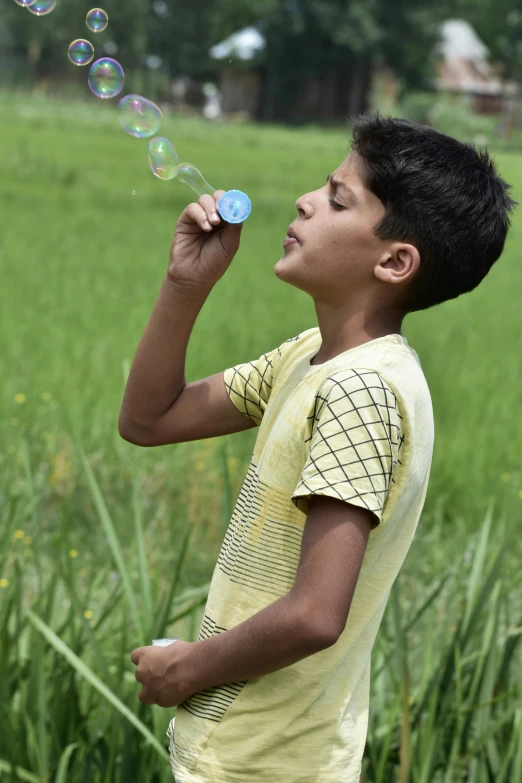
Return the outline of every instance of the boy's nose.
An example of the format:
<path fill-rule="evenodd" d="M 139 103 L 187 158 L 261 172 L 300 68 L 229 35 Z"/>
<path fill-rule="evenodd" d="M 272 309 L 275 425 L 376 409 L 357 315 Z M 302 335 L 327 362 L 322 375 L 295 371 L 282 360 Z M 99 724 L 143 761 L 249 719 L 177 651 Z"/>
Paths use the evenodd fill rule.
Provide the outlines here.
<path fill-rule="evenodd" d="M 310 217 L 313 212 L 313 206 L 310 201 L 309 194 L 307 194 L 300 197 L 295 203 L 297 211 L 300 217 Z"/>

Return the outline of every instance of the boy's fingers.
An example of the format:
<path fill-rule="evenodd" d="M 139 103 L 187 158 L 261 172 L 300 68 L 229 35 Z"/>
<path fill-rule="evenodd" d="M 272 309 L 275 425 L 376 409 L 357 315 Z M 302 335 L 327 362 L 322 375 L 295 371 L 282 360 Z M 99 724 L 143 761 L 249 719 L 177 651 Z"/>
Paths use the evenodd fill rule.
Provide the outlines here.
<path fill-rule="evenodd" d="M 212 223 L 217 224 L 220 220 L 219 216 L 217 212 L 217 206 L 212 195 L 205 194 L 199 197 L 198 203 L 203 209 L 205 211 L 208 221 Z"/>
<path fill-rule="evenodd" d="M 212 227 L 208 223 L 207 213 L 203 207 L 198 203 L 192 203 L 186 208 L 185 213 L 189 218 L 200 226 L 204 230 L 208 230 Z"/>
<path fill-rule="evenodd" d="M 220 200 L 225 193 L 227 191 L 221 190 L 219 190 L 214 193 L 214 197 L 216 210 L 217 213 L 217 206 Z"/>

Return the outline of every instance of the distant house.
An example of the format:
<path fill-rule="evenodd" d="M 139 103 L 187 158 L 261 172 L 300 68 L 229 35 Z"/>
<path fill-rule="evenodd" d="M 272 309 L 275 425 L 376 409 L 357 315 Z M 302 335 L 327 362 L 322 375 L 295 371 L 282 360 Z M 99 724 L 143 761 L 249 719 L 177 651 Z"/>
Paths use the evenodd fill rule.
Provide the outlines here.
<path fill-rule="evenodd" d="M 502 69 L 502 63 L 491 64 L 487 61 L 489 50 L 477 35 L 473 27 L 465 20 L 447 20 L 441 24 L 441 43 L 435 47 L 435 76 L 432 81 L 434 91 L 444 91 L 471 97 L 471 110 L 476 113 L 501 113 L 506 107 L 506 102 L 517 92 L 516 82 L 502 80 L 500 73 Z M 210 56 L 222 62 L 220 77 L 220 90 L 221 110 L 226 114 L 241 113 L 253 118 L 260 119 L 260 104 L 263 88 L 263 70 L 253 64 L 251 69 L 248 65 L 265 46 L 265 41 L 261 33 L 253 26 L 239 31 L 210 49 Z M 343 119 L 349 113 L 345 98 L 348 83 L 338 79 L 326 84 L 318 79 L 309 79 L 299 106 L 313 119 Z M 393 68 L 374 68 L 371 78 L 379 78 L 383 83 L 386 96 L 394 101 L 398 84 Z M 360 85 L 360 90 L 371 89 L 371 82 Z M 243 61 L 239 68 L 233 63 Z"/>
<path fill-rule="evenodd" d="M 464 20 L 447 20 L 442 24 L 443 41 L 436 53 L 440 55 L 437 68 L 437 76 L 434 81 L 434 85 L 437 90 L 447 90 L 472 96 L 472 110 L 476 113 L 485 113 L 494 114 L 502 112 L 505 107 L 506 99 L 516 94 L 517 86 L 513 81 L 503 81 L 500 75 L 502 68 L 502 63 L 488 63 L 489 50 L 477 35 L 472 26 Z"/>
<path fill-rule="evenodd" d="M 210 49 L 210 56 L 214 59 L 222 61 L 219 86 L 221 111 L 226 114 L 243 113 L 251 117 L 257 117 L 258 113 L 262 84 L 261 74 L 254 68 L 237 69 L 232 58 L 245 62 L 251 61 L 257 53 L 265 49 L 265 39 L 255 27 L 247 27 L 235 33 L 225 40 Z"/>

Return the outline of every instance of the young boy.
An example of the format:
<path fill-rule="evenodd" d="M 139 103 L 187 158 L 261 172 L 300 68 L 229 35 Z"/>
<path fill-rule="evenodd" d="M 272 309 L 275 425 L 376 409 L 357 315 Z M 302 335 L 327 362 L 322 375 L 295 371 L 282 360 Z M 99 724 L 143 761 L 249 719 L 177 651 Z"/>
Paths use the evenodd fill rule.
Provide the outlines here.
<path fill-rule="evenodd" d="M 218 558 L 197 642 L 134 650 L 133 663 L 147 656 L 135 675 L 144 685 L 141 701 L 179 708 L 168 730 L 173 774 L 178 783 L 357 783 L 360 777 L 368 720 L 371 652 L 391 588 L 411 545 L 427 492 L 434 441 L 433 403 L 418 356 L 400 330 L 405 315 L 457 297 L 476 288 L 502 253 L 514 202 L 486 153 L 420 124 L 380 115 L 378 111 L 354 118 L 352 151 L 324 185 L 296 200 L 297 217 L 290 227 L 282 257 L 274 267 L 278 278 L 307 292 L 314 299 L 319 326 L 300 333 L 258 358 L 188 386 L 184 376 L 185 349 L 195 320 L 212 287 L 228 268 L 239 246 L 241 226 L 223 225 L 215 211 L 222 190 L 186 207 L 177 224 L 167 276 L 132 366 L 120 415 L 119 434 L 136 445 L 151 446 L 208 438 L 260 426 L 253 455 Z"/>

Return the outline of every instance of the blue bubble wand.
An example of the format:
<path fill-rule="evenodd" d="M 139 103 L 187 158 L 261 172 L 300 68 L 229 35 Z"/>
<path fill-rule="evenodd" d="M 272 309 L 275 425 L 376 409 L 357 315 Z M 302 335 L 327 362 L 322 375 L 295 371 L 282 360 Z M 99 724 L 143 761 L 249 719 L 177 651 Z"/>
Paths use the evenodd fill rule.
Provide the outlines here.
<path fill-rule="evenodd" d="M 163 180 L 176 179 L 187 185 L 199 196 L 206 194 L 213 195 L 216 190 L 206 180 L 200 171 L 189 162 L 180 163 L 174 145 L 164 137 L 155 137 L 149 142 L 148 149 L 149 164 L 154 175 Z M 226 222 L 234 224 L 240 223 L 247 219 L 251 212 L 251 202 L 248 196 L 241 191 L 233 189 L 226 192 L 218 202 L 218 212 Z"/>

